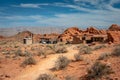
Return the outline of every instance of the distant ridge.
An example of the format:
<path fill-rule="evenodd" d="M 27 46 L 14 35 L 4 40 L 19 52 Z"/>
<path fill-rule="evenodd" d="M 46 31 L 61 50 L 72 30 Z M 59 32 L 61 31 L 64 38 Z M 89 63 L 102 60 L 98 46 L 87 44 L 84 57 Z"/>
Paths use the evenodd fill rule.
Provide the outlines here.
<path fill-rule="evenodd" d="M 0 35 L 5 36 L 12 36 L 20 32 L 25 31 L 29 31 L 35 34 L 44 34 L 57 33 L 61 33 L 66 29 L 62 27 L 12 27 L 10 28 L 0 28 Z"/>

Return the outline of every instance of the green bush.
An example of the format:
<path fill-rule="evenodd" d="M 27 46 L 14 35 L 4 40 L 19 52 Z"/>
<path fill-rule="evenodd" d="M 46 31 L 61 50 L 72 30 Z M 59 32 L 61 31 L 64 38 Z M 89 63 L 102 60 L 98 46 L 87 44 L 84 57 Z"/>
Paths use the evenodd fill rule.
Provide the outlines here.
<path fill-rule="evenodd" d="M 120 56 L 120 47 L 117 47 L 113 50 L 112 55 L 116 56 Z"/>
<path fill-rule="evenodd" d="M 68 58 L 64 56 L 59 56 L 56 62 L 55 63 L 55 69 L 58 70 L 65 68 L 67 65 L 68 67 L 69 62 Z"/>
<path fill-rule="evenodd" d="M 87 76 L 88 80 L 96 79 L 94 80 L 99 79 L 104 76 L 111 74 L 113 72 L 111 68 L 109 67 L 111 66 L 106 65 L 108 64 L 102 63 L 97 61 L 97 62 L 94 63 L 90 69 L 88 69 L 88 73 Z"/>
<path fill-rule="evenodd" d="M 36 79 L 39 80 L 58 80 L 55 76 L 48 74 L 42 74 Z"/>

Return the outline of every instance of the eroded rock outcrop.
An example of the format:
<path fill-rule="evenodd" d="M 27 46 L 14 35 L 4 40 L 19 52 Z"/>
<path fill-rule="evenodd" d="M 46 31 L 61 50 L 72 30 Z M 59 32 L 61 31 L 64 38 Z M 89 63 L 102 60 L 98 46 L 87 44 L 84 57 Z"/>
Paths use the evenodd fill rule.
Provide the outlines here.
<path fill-rule="evenodd" d="M 106 34 L 106 30 L 99 30 L 93 27 L 88 27 L 90 28 L 87 28 L 86 32 L 90 33 L 88 34 L 93 34 L 97 35 L 100 34 L 98 35 L 105 34 Z"/>
<path fill-rule="evenodd" d="M 79 37 L 82 33 L 81 29 L 80 31 L 79 28 L 75 27 L 72 27 L 67 29 L 58 37 L 59 42 L 60 41 L 67 42 L 67 41 L 71 42 L 73 39 L 74 38 L 75 39 L 79 38 Z M 75 38 L 75 37 L 76 37 L 77 38 Z M 77 41 L 78 40 L 76 40 L 76 41 Z"/>
<path fill-rule="evenodd" d="M 120 43 L 120 31 L 108 31 L 107 36 L 108 34 L 108 41 L 111 42 L 116 43 Z"/>
<path fill-rule="evenodd" d="M 112 24 L 109 28 L 108 30 L 111 31 L 120 31 L 120 26 L 116 24 Z"/>
<path fill-rule="evenodd" d="M 120 26 L 116 24 L 112 24 L 108 29 L 107 36 L 108 34 L 108 42 L 119 43 L 120 43 Z"/>

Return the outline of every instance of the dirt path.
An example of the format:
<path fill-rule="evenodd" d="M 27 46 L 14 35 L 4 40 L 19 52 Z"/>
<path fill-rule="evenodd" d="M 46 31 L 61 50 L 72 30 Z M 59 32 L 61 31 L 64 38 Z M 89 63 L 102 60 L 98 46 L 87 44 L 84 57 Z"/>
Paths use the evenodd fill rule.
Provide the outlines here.
<path fill-rule="evenodd" d="M 22 73 L 13 79 L 11 80 L 36 80 L 36 79 L 40 74 L 45 73 L 50 73 L 51 72 L 50 69 L 53 68 L 55 62 L 57 57 L 62 54 L 56 54 L 52 55 L 49 55 L 48 57 L 37 63 L 37 65 L 33 66 L 29 68 L 28 68 L 21 72 Z M 73 50 L 74 45 L 73 45 L 68 48 L 69 52 L 67 53 L 61 55 L 63 55 L 69 58 L 69 59 L 73 58 L 73 55 L 78 52 L 77 50 Z"/>

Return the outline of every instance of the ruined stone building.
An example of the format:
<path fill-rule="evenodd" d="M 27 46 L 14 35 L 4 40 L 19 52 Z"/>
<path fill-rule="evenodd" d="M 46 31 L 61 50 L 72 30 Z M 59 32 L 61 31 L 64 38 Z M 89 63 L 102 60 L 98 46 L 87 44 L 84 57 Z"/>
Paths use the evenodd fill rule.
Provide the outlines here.
<path fill-rule="evenodd" d="M 33 41 L 31 37 L 27 38 L 25 38 L 23 39 L 23 43 L 28 45 L 33 43 Z"/>

